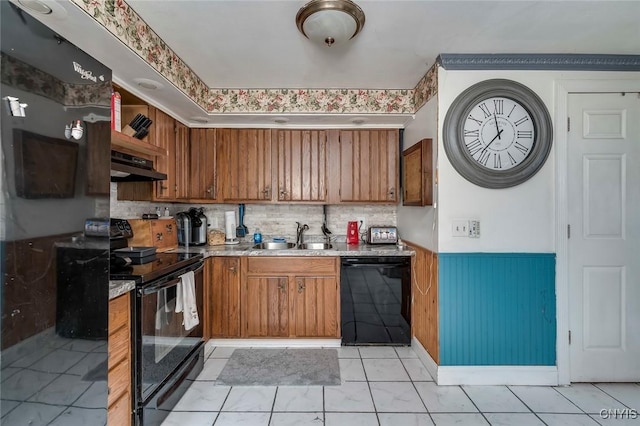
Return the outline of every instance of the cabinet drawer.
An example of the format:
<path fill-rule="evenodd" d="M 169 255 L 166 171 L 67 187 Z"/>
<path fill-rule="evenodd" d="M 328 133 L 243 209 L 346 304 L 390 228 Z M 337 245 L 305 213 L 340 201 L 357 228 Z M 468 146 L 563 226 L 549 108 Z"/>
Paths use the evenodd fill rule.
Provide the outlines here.
<path fill-rule="evenodd" d="M 108 373 L 108 406 L 110 406 L 124 393 L 130 393 L 131 371 L 129 359 L 125 359 L 113 367 Z"/>
<path fill-rule="evenodd" d="M 127 326 L 129 321 L 129 312 L 130 308 L 129 303 L 130 296 L 128 293 L 117 297 L 109 302 L 109 323 L 108 325 L 109 333 L 111 333 L 122 327 Z"/>
<path fill-rule="evenodd" d="M 338 258 L 334 257 L 252 257 L 247 259 L 247 273 L 252 274 L 290 274 L 303 275 L 334 274 L 338 272 Z"/>
<path fill-rule="evenodd" d="M 117 330 L 109 335 L 108 342 L 108 368 L 111 369 L 117 364 L 125 358 L 128 358 L 130 346 L 130 328 L 125 326 L 126 327 L 121 327 Z"/>

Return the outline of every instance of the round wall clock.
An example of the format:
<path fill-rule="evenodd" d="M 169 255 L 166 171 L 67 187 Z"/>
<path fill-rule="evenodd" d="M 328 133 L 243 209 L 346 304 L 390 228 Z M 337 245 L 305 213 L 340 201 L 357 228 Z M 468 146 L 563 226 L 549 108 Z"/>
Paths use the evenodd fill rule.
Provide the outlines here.
<path fill-rule="evenodd" d="M 443 131 L 443 141 L 446 154 L 456 171 L 469 181 L 477 185 L 488 188 L 505 188 L 515 186 L 529 179 L 544 165 L 552 146 L 552 125 L 549 113 L 543 102 L 532 90 L 517 82 L 504 79 L 493 79 L 478 83 L 465 90 L 454 100 L 445 117 Z"/>

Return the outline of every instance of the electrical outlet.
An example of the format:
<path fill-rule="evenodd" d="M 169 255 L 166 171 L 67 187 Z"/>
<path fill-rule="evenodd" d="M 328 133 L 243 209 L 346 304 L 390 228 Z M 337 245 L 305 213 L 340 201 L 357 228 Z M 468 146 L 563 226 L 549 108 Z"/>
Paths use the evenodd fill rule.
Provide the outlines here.
<path fill-rule="evenodd" d="M 469 221 L 464 219 L 454 219 L 452 222 L 452 236 L 457 237 L 469 237 Z"/>
<path fill-rule="evenodd" d="M 366 218 L 364 217 L 358 217 L 357 220 L 358 224 L 359 232 L 365 232 L 367 228 Z"/>
<path fill-rule="evenodd" d="M 480 236 L 480 221 L 476 220 L 470 220 L 469 223 L 469 237 L 472 238 L 479 238 Z"/>

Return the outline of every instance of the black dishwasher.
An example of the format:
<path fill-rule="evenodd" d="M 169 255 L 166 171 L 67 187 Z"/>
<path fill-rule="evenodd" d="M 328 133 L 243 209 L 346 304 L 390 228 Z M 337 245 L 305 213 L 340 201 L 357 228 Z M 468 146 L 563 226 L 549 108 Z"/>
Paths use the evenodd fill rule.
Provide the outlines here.
<path fill-rule="evenodd" d="M 341 257 L 341 324 L 343 345 L 410 345 L 411 339 L 411 258 L 406 256 L 377 257 Z"/>

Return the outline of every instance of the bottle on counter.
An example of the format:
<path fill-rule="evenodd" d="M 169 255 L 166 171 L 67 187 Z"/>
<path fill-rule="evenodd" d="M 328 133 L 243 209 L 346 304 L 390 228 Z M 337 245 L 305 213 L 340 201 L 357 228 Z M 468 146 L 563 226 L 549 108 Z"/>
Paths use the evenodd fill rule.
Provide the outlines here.
<path fill-rule="evenodd" d="M 170 216 L 169 209 L 168 207 L 165 207 L 164 212 L 164 217 L 168 217 Z"/>
<path fill-rule="evenodd" d="M 155 212 L 155 213 L 158 217 L 158 218 L 162 215 L 161 212 L 161 211 L 160 207 L 156 207 Z"/>
<path fill-rule="evenodd" d="M 254 244 L 258 244 L 262 242 L 262 235 L 259 229 L 257 228 L 256 228 L 253 235 Z"/>

